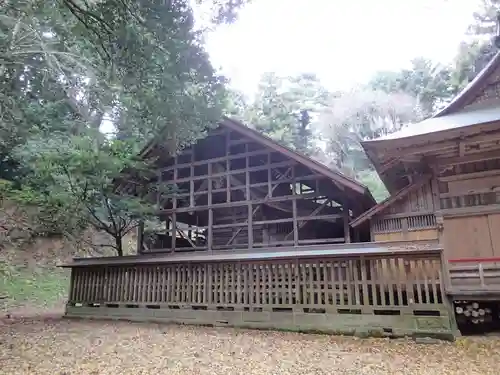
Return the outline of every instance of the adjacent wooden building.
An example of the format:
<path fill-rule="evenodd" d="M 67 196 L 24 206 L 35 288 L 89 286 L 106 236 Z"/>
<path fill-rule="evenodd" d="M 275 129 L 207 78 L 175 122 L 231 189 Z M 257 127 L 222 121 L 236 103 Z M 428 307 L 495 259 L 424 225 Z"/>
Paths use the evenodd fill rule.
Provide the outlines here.
<path fill-rule="evenodd" d="M 375 206 L 352 221 L 351 225 L 354 229 L 369 222 L 372 241 L 436 239 L 443 245 L 443 257 L 447 271 L 446 293 L 455 301 L 472 301 L 476 306 L 483 301 L 500 301 L 500 58 L 498 54 L 467 88 L 448 106 L 432 118 L 381 139 L 364 143 L 364 148 L 391 194 L 387 200 Z"/>
<path fill-rule="evenodd" d="M 237 121 L 225 118 L 200 141 L 176 155 L 170 155 L 163 139 L 152 141 L 143 152 L 143 157 L 154 156 L 158 158 L 156 177 L 149 183 L 170 188 L 148 197 L 158 206 L 159 227 L 139 232 L 138 255 L 115 258 L 76 259 L 67 266 L 72 268 L 72 280 L 66 316 L 131 319 L 337 332 L 357 332 L 393 335 L 421 333 L 451 335 L 457 334 L 451 301 L 459 314 L 469 317 L 476 323 L 494 315 L 500 291 L 500 57 L 496 56 L 483 72 L 449 105 L 434 117 L 383 138 L 363 143 L 364 148 L 391 194 L 386 201 L 376 204 L 366 187 L 344 175 L 280 145 Z"/>

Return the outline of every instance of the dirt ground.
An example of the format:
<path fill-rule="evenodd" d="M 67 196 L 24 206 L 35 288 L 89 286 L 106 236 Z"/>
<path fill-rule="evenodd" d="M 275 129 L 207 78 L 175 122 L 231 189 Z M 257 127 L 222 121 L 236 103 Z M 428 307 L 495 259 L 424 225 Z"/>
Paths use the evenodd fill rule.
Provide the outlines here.
<path fill-rule="evenodd" d="M 416 343 L 410 340 L 362 339 L 321 335 L 186 326 L 74 320 L 70 320 L 47 316 L 43 318 L 27 318 L 3 319 L 0 323 L 0 374 L 68 375 L 73 374 L 115 374 L 119 375 L 130 374 L 222 374 L 274 374 L 350 374 L 354 375 L 391 374 L 429 374 L 436 375 L 457 374 L 478 375 L 497 374 L 500 361 L 500 338 L 494 337 L 461 339 L 455 343 L 439 342 L 432 344 Z"/>

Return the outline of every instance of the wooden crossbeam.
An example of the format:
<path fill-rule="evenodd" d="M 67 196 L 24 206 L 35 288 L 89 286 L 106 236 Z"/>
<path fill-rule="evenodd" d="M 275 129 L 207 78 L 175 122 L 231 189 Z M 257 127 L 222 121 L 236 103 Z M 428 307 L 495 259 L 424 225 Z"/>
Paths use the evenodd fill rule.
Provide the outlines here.
<path fill-rule="evenodd" d="M 194 249 L 196 247 L 195 245 L 190 238 L 185 235 L 179 228 L 176 228 L 177 233 L 179 233 L 183 239 L 187 240 L 191 245 Z"/>
<path fill-rule="evenodd" d="M 330 200 L 326 200 L 310 214 L 306 217 L 311 217 L 316 215 L 317 214 L 325 207 L 326 207 Z M 308 222 L 306 221 L 301 221 L 301 222 L 298 227 L 297 230 L 300 230 Z M 287 234 L 284 239 L 284 241 L 288 240 L 289 237 L 294 234 L 294 230 L 293 230 Z"/>
<path fill-rule="evenodd" d="M 233 235 L 229 240 L 226 245 L 230 245 L 241 231 L 242 231 L 244 227 L 240 227 Z M 270 197 L 279 184 L 275 184 L 277 185 L 274 185 L 270 192 L 267 193 L 264 199 Z M 283 179 L 287 177 L 291 170 L 291 166 L 290 168 L 288 168 L 284 175 L 283 175 L 276 181 L 279 181 L 279 179 Z M 254 208 L 251 214 L 251 217 L 253 217 L 259 209 L 260 209 L 261 205 L 258 205 L 258 206 Z M 248 224 L 248 218 L 245 222 L 245 224 Z"/>
<path fill-rule="evenodd" d="M 208 183 L 209 179 L 205 179 L 199 187 L 200 188 L 196 189 L 192 195 L 193 195 L 193 200 L 195 201 L 200 197 L 195 196 L 194 193 L 197 193 L 204 189 L 204 188 L 208 186 Z M 164 198 L 163 199 L 160 203 L 162 207 L 167 201 L 168 201 L 169 197 L 168 196 Z M 190 181 L 193 183 L 194 183 L 194 181 Z M 191 204 L 191 200 L 190 198 L 190 202 Z M 194 189 L 194 184 L 193 187 Z"/>

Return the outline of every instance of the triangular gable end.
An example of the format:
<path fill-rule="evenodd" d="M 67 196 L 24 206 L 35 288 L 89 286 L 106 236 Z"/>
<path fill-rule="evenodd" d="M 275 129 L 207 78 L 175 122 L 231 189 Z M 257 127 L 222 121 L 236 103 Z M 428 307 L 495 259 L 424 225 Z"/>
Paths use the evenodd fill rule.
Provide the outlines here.
<path fill-rule="evenodd" d="M 297 162 L 324 176 L 329 178 L 336 183 L 340 190 L 349 189 L 356 193 L 363 195 L 371 196 L 371 194 L 366 186 L 349 177 L 338 171 L 333 170 L 318 162 L 304 155 L 279 144 L 268 137 L 263 135 L 257 131 L 246 126 L 240 122 L 224 117 L 224 118 L 220 126 L 225 127 L 253 140 L 254 141 L 272 149 Z"/>
<path fill-rule="evenodd" d="M 341 191 L 360 208 L 361 213 L 376 203 L 367 187 L 348 177 L 339 172 L 334 171 L 319 163 L 301 154 L 280 145 L 271 139 L 237 121 L 224 117 L 217 128 L 209 131 L 207 136 L 181 152 L 174 158 L 170 159 L 164 167 L 175 164 L 180 165 L 185 165 L 187 174 L 190 163 L 194 163 L 196 168 L 197 160 L 202 158 L 218 160 L 216 158 L 224 159 L 228 153 L 231 154 L 231 163 L 242 164 L 233 168 L 240 169 L 243 165 L 245 155 L 249 155 L 249 168 L 258 169 L 258 164 L 270 162 L 277 167 L 272 169 L 277 173 L 284 173 L 288 170 L 285 165 L 291 161 L 295 162 L 303 168 L 328 179 Z M 148 149 L 143 151 L 142 155 L 145 155 L 160 145 L 161 141 L 157 139 L 148 145 Z M 211 171 L 215 173 L 221 172 L 225 165 L 220 165 L 221 171 Z M 197 153 L 196 160 L 193 155 Z M 181 168 L 178 173 L 183 173 Z M 178 178 L 183 178 L 179 174 Z M 191 151 L 195 148 L 196 152 Z"/>

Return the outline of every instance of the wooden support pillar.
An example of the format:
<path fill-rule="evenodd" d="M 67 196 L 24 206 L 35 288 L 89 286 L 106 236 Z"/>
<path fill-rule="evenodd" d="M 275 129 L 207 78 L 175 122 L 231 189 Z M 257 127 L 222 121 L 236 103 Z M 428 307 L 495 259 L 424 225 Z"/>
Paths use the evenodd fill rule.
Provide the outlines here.
<path fill-rule="evenodd" d="M 170 232 L 171 234 L 171 251 L 174 252 L 175 252 L 176 246 L 176 238 L 177 230 L 176 213 L 173 213 L 171 217 L 171 226 L 172 228 Z"/>
<path fill-rule="evenodd" d="M 297 203 L 295 199 L 292 201 L 293 217 L 293 232 L 294 242 L 294 246 L 298 246 L 299 244 L 299 232 L 297 218 Z"/>
<path fill-rule="evenodd" d="M 249 250 L 253 248 L 253 214 L 254 214 L 251 203 L 248 203 L 247 206 L 247 228 L 248 248 Z M 250 174 L 249 169 L 250 167 L 249 158 L 247 155 L 245 159 L 246 161 L 245 183 L 246 191 L 246 200 L 249 202 L 251 201 L 250 180 Z M 245 146 L 245 152 L 248 152 L 248 143 Z"/>
<path fill-rule="evenodd" d="M 408 240 L 409 236 L 409 234 L 408 219 L 405 217 L 401 219 L 402 228 L 401 231 L 403 235 L 403 240 Z"/>
<path fill-rule="evenodd" d="M 248 233 L 248 248 L 249 250 L 253 248 L 253 214 L 252 205 L 250 202 L 247 206 L 248 216 L 248 225 L 247 229 Z"/>
<path fill-rule="evenodd" d="M 195 198 L 194 194 L 195 190 L 194 183 L 194 165 L 193 165 L 195 161 L 194 146 L 191 149 L 191 159 L 190 172 L 190 176 L 191 180 L 190 181 L 190 206 L 191 208 L 195 206 Z"/>
<path fill-rule="evenodd" d="M 360 242 L 360 232 L 358 228 L 357 228 L 353 230 L 354 242 Z"/>
<path fill-rule="evenodd" d="M 226 202 L 231 202 L 231 187 L 230 162 L 230 158 L 229 160 L 230 152 L 230 131 L 228 131 L 226 135 Z"/>
<path fill-rule="evenodd" d="M 267 170 L 268 188 L 268 193 L 267 195 L 269 198 L 272 197 L 273 188 L 272 187 L 272 173 L 270 165 L 271 165 L 271 153 L 268 153 L 267 158 L 268 169 Z"/>
<path fill-rule="evenodd" d="M 250 157 L 246 156 L 246 163 L 245 182 L 245 189 L 246 200 L 249 201 L 251 200 L 250 181 L 249 162 L 249 158 Z"/>
<path fill-rule="evenodd" d="M 207 247 L 208 251 L 212 251 L 213 243 L 213 217 L 212 198 L 213 200 L 212 193 L 213 184 L 212 177 L 212 163 L 208 163 L 208 192 L 207 197 L 209 209 L 208 210 L 208 218 L 207 241 Z"/>
<path fill-rule="evenodd" d="M 175 188 L 177 188 L 178 170 L 177 166 L 178 164 L 178 159 L 176 155 L 174 159 L 174 163 L 175 167 L 174 170 L 173 182 L 175 186 Z M 177 208 L 177 193 L 178 192 L 174 191 L 172 199 L 172 208 L 175 209 Z"/>
<path fill-rule="evenodd" d="M 137 227 L 137 237 L 136 250 L 137 254 L 141 254 L 143 253 L 144 231 L 144 221 L 142 220 L 140 220 Z"/>
<path fill-rule="evenodd" d="M 176 246 L 177 223 L 176 213 L 174 212 L 171 216 L 171 228 L 170 232 L 171 240 L 171 252 L 175 252 Z M 177 188 L 178 170 L 177 166 L 178 164 L 178 159 L 177 154 L 174 158 L 174 172 L 173 181 L 175 185 L 175 188 Z M 174 191 L 172 199 L 172 208 L 175 210 L 177 207 L 177 193 L 178 192 Z"/>
<path fill-rule="evenodd" d="M 344 198 L 342 206 L 343 214 L 344 231 L 345 243 L 349 243 L 351 242 L 350 235 L 350 228 L 349 223 L 350 219 L 349 212 L 349 204 L 346 198 L 345 200 Z"/>
<path fill-rule="evenodd" d="M 211 207 L 208 211 L 208 221 L 207 240 L 207 247 L 208 251 L 212 251 L 213 249 L 213 210 Z"/>
<path fill-rule="evenodd" d="M 266 223 L 263 227 L 262 232 L 263 243 L 267 245 L 270 243 L 270 238 L 269 227 Z M 267 218 L 265 214 L 262 215 L 262 220 L 264 220 L 264 222 Z"/>
<path fill-rule="evenodd" d="M 299 231 L 297 217 L 297 200 L 295 199 L 296 191 L 295 166 L 291 166 L 292 182 L 292 195 L 294 196 L 292 202 L 293 227 L 294 246 L 298 246 L 299 244 Z"/>

